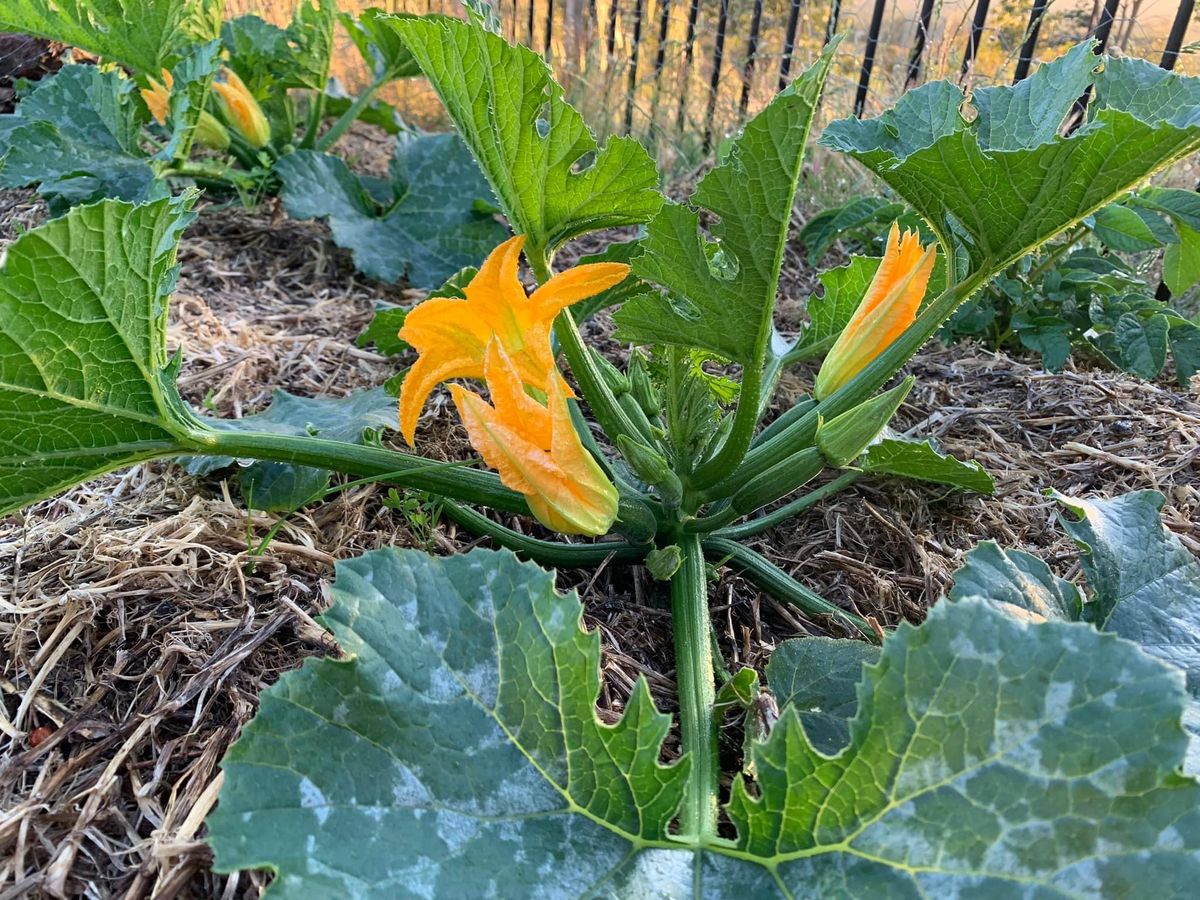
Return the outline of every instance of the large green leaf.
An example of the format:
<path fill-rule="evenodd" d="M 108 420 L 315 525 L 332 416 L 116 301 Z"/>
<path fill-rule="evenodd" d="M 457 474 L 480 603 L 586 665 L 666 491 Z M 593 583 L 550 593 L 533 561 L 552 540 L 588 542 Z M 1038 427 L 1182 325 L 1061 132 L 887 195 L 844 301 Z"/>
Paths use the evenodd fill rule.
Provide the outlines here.
<path fill-rule="evenodd" d="M 845 265 L 821 272 L 818 276 L 823 289 L 822 293 L 810 295 L 806 307 L 809 320 L 793 346 L 793 352 L 810 351 L 812 355 L 820 355 L 828 349 L 848 323 L 862 300 L 879 266 L 880 258 L 855 256 Z"/>
<path fill-rule="evenodd" d="M 638 342 L 703 348 L 748 366 L 761 366 L 769 345 L 781 263 L 791 221 L 794 195 L 802 164 L 810 125 L 836 50 L 836 43 L 826 48 L 820 59 L 744 127 L 723 161 L 700 181 L 687 206 L 668 203 L 651 222 L 641 243 L 643 251 L 633 262 L 634 274 L 663 287 L 664 293 L 650 293 L 628 300 L 616 315 L 620 337 Z M 718 220 L 708 229 L 713 241 L 706 240 L 697 208 L 707 210 Z"/>
<path fill-rule="evenodd" d="M 56 212 L 78 203 L 111 197 L 136 202 L 166 196 L 166 186 L 157 180 L 149 158 L 139 147 L 140 113 L 132 95 L 135 85 L 118 70 L 102 71 L 95 66 L 71 65 L 39 83 L 10 115 L 0 116 L 0 189 L 36 185 Z"/>
<path fill-rule="evenodd" d="M 177 54 L 193 39 L 208 40 L 216 37 L 220 19 L 211 15 L 213 4 L 188 0 L 5 0 L 0 6 L 0 31 L 27 33 L 73 46 L 156 77 L 160 69 L 173 63 Z"/>
<path fill-rule="evenodd" d="M 405 135 L 398 138 L 391 166 L 391 180 L 383 208 L 340 158 L 312 151 L 299 151 L 281 158 L 274 169 L 283 182 L 282 196 L 289 214 L 297 218 L 327 217 L 336 244 L 352 250 L 356 267 L 369 276 L 390 282 L 405 277 L 413 287 L 434 288 L 464 267 L 478 265 L 490 250 L 506 238 L 506 231 L 479 202 L 488 190 L 472 157 L 455 134 Z"/>
<path fill-rule="evenodd" d="M 174 388 L 174 367 L 165 351 L 167 299 L 175 283 L 177 238 L 190 219 L 191 197 L 135 206 L 113 201 L 72 209 L 68 214 L 22 236 L 8 247 L 0 277 L 0 512 L 10 511 L 101 473 L 179 449 L 178 435 L 190 428 L 191 420 Z"/>
<path fill-rule="evenodd" d="M 1078 621 L 1082 616 L 1083 599 L 1079 589 L 1071 582 L 1054 575 L 1043 560 L 1022 551 L 1002 549 L 993 541 L 984 541 L 968 552 L 962 567 L 956 573 L 948 599 L 957 600 L 965 597 L 984 596 L 996 602 L 1004 603 L 1042 619 Z"/>
<path fill-rule="evenodd" d="M 600 149 L 578 112 L 563 100 L 562 91 L 545 62 L 531 50 L 511 45 L 479 24 L 440 16 L 393 18 L 390 23 L 409 47 L 483 171 L 514 231 L 527 237 L 526 250 L 535 256 L 586 232 L 646 222 L 662 204 L 655 165 L 642 146 L 632 138 L 612 138 Z"/>
<path fill-rule="evenodd" d="M 1175 536 L 1162 526 L 1159 512 L 1165 499 L 1156 491 L 1139 491 L 1106 501 L 1057 496 L 1061 503 L 1080 517 L 1078 521 L 1064 519 L 1063 525 L 1082 550 L 1081 563 L 1093 596 L 1084 609 L 1085 619 L 1140 644 L 1149 652 L 1187 671 L 1190 688 L 1200 696 L 1200 564 Z"/>
<path fill-rule="evenodd" d="M 738 777 L 727 812 L 739 836 L 698 847 L 668 833 L 689 769 L 686 759 L 665 768 L 658 759 L 668 724 L 639 682 L 619 723 L 605 726 L 597 718 L 599 637 L 581 631 L 579 601 L 555 593 L 551 574 L 491 550 L 438 559 L 413 551 L 383 550 L 340 564 L 327 617 L 346 659 L 310 660 L 263 694 L 261 711 L 226 757 L 219 805 L 208 821 L 218 871 L 267 867 L 277 871 L 271 897 L 708 897 L 1119 896 L 1132 884 L 1146 897 L 1188 896 L 1200 871 L 1200 786 L 1176 774 L 1187 740 L 1178 723 L 1184 700 L 1180 675 L 1125 641 L 1078 623 L 1020 623 L 987 603 L 971 599 L 937 606 L 920 629 L 905 625 L 886 642 L 878 664 L 865 670 L 845 748 L 832 757 L 812 746 L 796 709 L 788 706 L 768 739 L 753 750 L 757 790 Z"/>
<path fill-rule="evenodd" d="M 395 429 L 398 424 L 396 401 L 382 386 L 338 398 L 318 397 L 314 398 L 300 397 L 281 390 L 275 392 L 272 402 L 265 412 L 232 420 L 203 420 L 214 429 L 272 434 L 307 435 L 356 444 L 386 428 Z M 237 469 L 243 495 L 253 508 L 271 511 L 286 511 L 295 509 L 321 494 L 328 485 L 331 472 L 324 469 L 267 461 L 259 461 Z M 225 456 L 195 457 L 188 463 L 188 471 L 194 474 L 206 474 L 235 465 L 235 459 Z"/>
<path fill-rule="evenodd" d="M 1143 181 L 1145 177 L 1200 148 L 1200 80 L 1168 73 L 1142 60 L 1096 58 L 1085 42 L 1015 86 L 978 89 L 972 95 L 975 117 L 969 120 L 961 113 L 965 98 L 959 87 L 939 81 L 907 93 L 893 109 L 874 119 L 832 122 L 820 139 L 823 144 L 854 155 L 918 211 L 937 232 L 947 252 L 960 255 L 960 274 L 998 270 Z M 1077 98 L 1090 86 L 1095 94 L 1087 122 L 1065 137 L 1059 133 Z"/>

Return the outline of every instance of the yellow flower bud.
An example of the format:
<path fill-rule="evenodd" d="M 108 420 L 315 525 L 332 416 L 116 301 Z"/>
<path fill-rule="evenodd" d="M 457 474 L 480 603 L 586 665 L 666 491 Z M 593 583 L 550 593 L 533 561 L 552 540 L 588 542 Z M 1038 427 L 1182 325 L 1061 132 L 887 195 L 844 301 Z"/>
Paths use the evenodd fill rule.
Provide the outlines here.
<path fill-rule="evenodd" d="M 198 143 L 210 149 L 221 151 L 228 149 L 230 142 L 230 136 L 228 130 L 217 118 L 207 111 L 203 111 L 198 121 L 195 137 Z"/>
<path fill-rule="evenodd" d="M 270 125 L 261 108 L 242 80 L 231 69 L 223 68 L 222 73 L 224 81 L 215 81 L 212 89 L 216 92 L 221 112 L 234 130 L 243 137 L 250 146 L 257 149 L 263 147 L 269 142 L 271 134 Z"/>
<path fill-rule="evenodd" d="M 918 234 L 906 231 L 901 237 L 897 224 L 893 224 L 880 265 L 856 311 L 823 362 L 814 387 L 814 395 L 818 400 L 826 398 L 848 382 L 893 343 L 914 322 L 933 269 L 936 253 L 935 246 L 921 247 Z"/>

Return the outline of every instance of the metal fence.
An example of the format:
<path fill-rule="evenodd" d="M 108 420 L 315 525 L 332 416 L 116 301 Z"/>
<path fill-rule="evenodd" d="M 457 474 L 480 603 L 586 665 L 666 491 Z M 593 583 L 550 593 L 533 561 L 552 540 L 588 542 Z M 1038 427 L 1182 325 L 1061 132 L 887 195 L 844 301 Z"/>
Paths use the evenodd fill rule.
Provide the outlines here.
<path fill-rule="evenodd" d="M 873 114 L 928 77 L 951 77 L 965 84 L 1023 79 L 1038 64 L 1091 34 L 1104 49 L 1145 56 L 1170 69 L 1200 57 L 1187 55 L 1189 26 L 1200 41 L 1194 0 L 857 0 L 856 4 L 832 0 L 492 0 L 505 36 L 542 52 L 551 63 L 568 96 L 597 130 L 629 133 L 655 145 L 663 162 L 699 160 L 810 62 L 831 34 L 844 31 L 848 38 L 831 77 L 824 106 L 826 116 Z M 361 0 L 360 6 L 381 6 L 391 11 L 464 15 L 456 0 Z M 288 17 L 293 0 L 229 0 L 230 10 L 263 12 L 276 19 Z M 420 120 L 420 87 L 398 85 L 390 97 Z M 338 74 L 354 82 L 353 51 L 348 48 Z"/>

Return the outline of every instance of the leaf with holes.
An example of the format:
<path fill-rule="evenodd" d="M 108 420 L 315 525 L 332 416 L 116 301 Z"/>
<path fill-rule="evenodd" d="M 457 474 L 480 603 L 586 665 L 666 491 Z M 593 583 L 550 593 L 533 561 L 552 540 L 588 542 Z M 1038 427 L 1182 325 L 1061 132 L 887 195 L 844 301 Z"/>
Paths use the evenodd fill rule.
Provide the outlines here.
<path fill-rule="evenodd" d="M 478 23 L 437 16 L 419 18 L 393 18 L 389 23 L 407 44 L 481 168 L 513 230 L 526 236 L 526 252 L 536 257 L 574 237 L 593 231 L 646 222 L 662 205 L 655 163 L 634 138 L 612 138 L 600 149 L 578 112 L 565 102 L 548 66 L 536 53 L 510 44 Z"/>
<path fill-rule="evenodd" d="M 649 225 L 641 242 L 643 252 L 633 260 L 634 274 L 664 290 L 629 299 L 616 315 L 620 338 L 648 344 L 671 344 L 708 350 L 749 367 L 762 367 L 774 333 L 772 322 L 781 265 L 791 223 L 794 196 L 806 147 L 807 137 L 836 48 L 836 42 L 825 50 L 820 59 L 743 128 L 722 162 L 703 177 L 686 206 L 668 203 Z M 710 242 L 701 228 L 699 210 L 706 210 L 719 221 L 709 227 Z"/>
<path fill-rule="evenodd" d="M 1145 180 L 1146 176 L 1200 149 L 1200 79 L 1168 73 L 1142 60 L 1093 56 L 1090 43 L 1082 43 L 1015 86 L 981 88 L 973 91 L 974 119 L 963 117 L 963 91 L 948 82 L 933 82 L 906 94 L 893 109 L 874 119 L 836 121 L 827 128 L 820 142 L 859 159 L 925 218 L 938 235 L 946 251 L 959 257 L 958 275 L 999 270 Z M 1077 99 L 1089 88 L 1094 96 L 1085 122 L 1067 136 L 1059 134 Z"/>

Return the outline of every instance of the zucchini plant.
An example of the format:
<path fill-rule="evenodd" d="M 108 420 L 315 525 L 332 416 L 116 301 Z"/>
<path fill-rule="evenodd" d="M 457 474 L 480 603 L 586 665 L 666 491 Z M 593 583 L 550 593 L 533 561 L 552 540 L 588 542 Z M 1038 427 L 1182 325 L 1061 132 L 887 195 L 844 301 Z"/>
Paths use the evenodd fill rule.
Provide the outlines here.
<path fill-rule="evenodd" d="M 1017 86 L 978 90 L 968 101 L 952 84 L 920 87 L 878 120 L 834 122 L 821 141 L 853 155 L 910 203 L 937 237 L 936 244 L 894 227 L 882 258 L 858 262 L 837 281 L 811 328 L 791 343 L 776 331 L 772 316 L 806 142 L 837 43 L 750 121 L 684 204 L 663 200 L 654 161 L 635 140 L 613 137 L 600 147 L 533 52 L 468 21 L 435 16 L 386 19 L 440 97 L 514 235 L 402 318 L 399 338 L 416 354 L 400 386 L 399 430 L 420 448 L 422 410 L 432 390 L 449 388 L 482 469 L 436 463 L 377 443 L 335 421 L 321 429 L 294 427 L 285 415 L 228 428 L 191 411 L 174 387 L 179 364 L 166 350 L 163 330 L 191 195 L 139 205 L 108 201 L 75 209 L 10 245 L 0 274 L 0 512 L 26 505 L 109 469 L 181 454 L 319 469 L 385 481 L 438 495 L 444 515 L 512 552 L 481 550 L 442 561 L 414 551 L 385 550 L 340 565 L 328 622 L 348 657 L 307 664 L 264 695 L 262 711 L 226 760 L 227 780 L 209 828 L 219 870 L 271 867 L 277 896 L 916 896 L 931 894 L 1184 894 L 1200 873 L 1200 790 L 1178 771 L 1188 746 L 1180 720 L 1188 705 L 1178 658 L 1172 668 L 1117 635 L 1166 656 L 1148 631 L 1098 626 L 1119 622 L 1133 587 L 1154 579 L 1151 563 L 1167 560 L 1174 608 L 1185 609 L 1198 590 L 1177 546 L 1129 563 L 1129 584 L 1110 582 L 1118 565 L 1097 561 L 1094 599 L 1079 607 L 1102 616 L 1012 615 L 1034 563 L 1020 555 L 1005 556 L 1015 583 L 1006 591 L 961 589 L 920 627 L 901 626 L 877 652 L 861 640 L 844 641 L 805 664 L 841 668 L 831 684 L 860 683 L 853 700 L 812 700 L 798 690 L 765 740 L 751 744 L 741 773 L 724 789 L 718 753 L 718 729 L 725 709 L 753 695 L 753 672 L 718 686 L 705 561 L 725 562 L 782 600 L 827 619 L 832 632 L 879 640 L 868 622 L 818 595 L 741 543 L 860 478 L 879 471 L 989 490 L 986 472 L 884 431 L 912 384 L 906 377 L 891 385 L 907 361 L 961 304 L 1000 270 L 1200 146 L 1200 83 L 1135 60 L 1098 60 L 1085 43 Z M 616 726 L 597 716 L 599 638 L 580 630 L 578 601 L 553 591 L 553 577 L 537 565 L 644 564 L 668 586 L 675 650 L 681 757 L 668 765 L 659 756 L 670 718 L 655 709 L 643 681 Z M 555 255 L 572 238 L 624 225 L 642 227 L 637 242 L 556 272 Z M 622 367 L 584 342 L 575 314 L 616 306 L 617 336 L 635 346 Z M 812 393 L 764 425 L 782 372 L 799 359 L 824 357 Z M 774 691 L 813 680 L 785 660 L 767 674 Z M 535 516 L 550 536 L 507 527 L 484 510 Z M 1061 133 L 1078 97 L 1091 96 L 1086 124 Z M 1141 615 L 1160 623 L 1158 584 Z M 1071 606 L 1068 587 L 1047 576 L 1047 589 Z M 528 295 L 519 277 L 522 258 L 538 286 Z M 837 475 L 813 491 L 802 492 L 827 469 Z M 823 735 L 806 712 L 817 712 L 831 729 Z"/>

